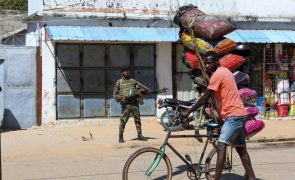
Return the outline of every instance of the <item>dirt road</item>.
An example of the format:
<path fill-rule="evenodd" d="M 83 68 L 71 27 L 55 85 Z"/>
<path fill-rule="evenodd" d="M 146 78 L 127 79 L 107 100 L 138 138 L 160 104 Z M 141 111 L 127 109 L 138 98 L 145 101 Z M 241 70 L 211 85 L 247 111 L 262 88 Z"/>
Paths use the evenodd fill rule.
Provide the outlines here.
<path fill-rule="evenodd" d="M 127 123 L 125 137 L 126 143 L 122 144 L 118 144 L 118 120 L 110 119 L 93 120 L 85 121 L 65 121 L 26 130 L 2 132 L 2 159 L 3 179 L 65 179 L 115 179 L 119 178 L 124 163 L 127 157 L 138 148 L 145 146 L 159 147 L 165 137 L 166 133 L 154 118 L 145 118 L 142 123 L 144 135 L 150 139 L 146 142 L 143 142 L 135 140 L 136 134 L 135 126 L 132 119 Z M 265 129 L 252 139 L 279 138 L 295 138 L 295 121 L 277 121 L 265 121 L 266 125 Z M 173 143 L 185 151 L 193 154 L 197 154 L 202 144 L 198 143 L 193 139 L 174 139 Z M 258 164 L 261 154 L 255 155 L 254 162 Z M 182 131 L 176 133 L 187 134 L 192 134 L 194 131 Z M 254 143 L 250 143 L 249 146 L 254 148 L 261 145 Z M 292 163 L 292 159 L 286 155 L 284 158 Z M 268 153 L 261 153 L 272 157 L 270 150 Z M 92 135 L 94 139 L 90 139 L 89 131 Z M 81 140 L 83 135 L 86 139 L 86 141 Z"/>

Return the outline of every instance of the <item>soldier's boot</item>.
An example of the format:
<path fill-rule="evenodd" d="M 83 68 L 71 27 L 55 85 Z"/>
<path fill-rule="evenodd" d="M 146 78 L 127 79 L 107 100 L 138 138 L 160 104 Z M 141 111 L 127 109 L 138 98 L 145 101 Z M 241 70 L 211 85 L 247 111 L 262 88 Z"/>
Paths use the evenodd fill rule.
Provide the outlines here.
<path fill-rule="evenodd" d="M 138 135 L 137 139 L 141 141 L 147 141 L 147 138 L 142 135 L 143 134 L 138 134 Z"/>
<path fill-rule="evenodd" d="M 123 134 L 119 134 L 119 143 L 124 143 L 125 142 L 123 138 Z"/>
<path fill-rule="evenodd" d="M 200 137 L 199 130 L 197 128 L 195 131 L 195 138 L 201 143 L 203 143 L 202 137 Z"/>

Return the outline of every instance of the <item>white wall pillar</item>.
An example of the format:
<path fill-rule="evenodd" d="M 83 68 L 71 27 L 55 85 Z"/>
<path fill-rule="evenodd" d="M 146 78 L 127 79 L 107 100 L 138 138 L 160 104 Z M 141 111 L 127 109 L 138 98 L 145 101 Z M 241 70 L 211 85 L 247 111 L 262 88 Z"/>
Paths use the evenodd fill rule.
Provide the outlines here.
<path fill-rule="evenodd" d="M 56 120 L 56 104 L 55 99 L 56 95 L 55 90 L 55 57 L 54 44 L 50 41 L 46 41 L 45 38 L 45 28 L 42 28 L 42 46 L 41 50 L 42 62 L 42 123 L 45 124 L 49 122 L 52 122 Z"/>
<path fill-rule="evenodd" d="M 158 43 L 156 46 L 156 54 L 157 52 L 156 65 L 157 69 L 156 70 L 157 74 L 156 75 L 158 81 L 159 87 L 158 85 L 159 89 L 160 89 L 164 87 L 168 88 L 167 92 L 162 94 L 157 94 L 157 99 L 160 98 L 162 99 L 167 98 L 171 98 L 173 97 L 172 80 L 172 43 Z M 164 109 L 157 109 L 156 114 L 157 117 L 159 118 L 164 111 L 166 110 Z"/>

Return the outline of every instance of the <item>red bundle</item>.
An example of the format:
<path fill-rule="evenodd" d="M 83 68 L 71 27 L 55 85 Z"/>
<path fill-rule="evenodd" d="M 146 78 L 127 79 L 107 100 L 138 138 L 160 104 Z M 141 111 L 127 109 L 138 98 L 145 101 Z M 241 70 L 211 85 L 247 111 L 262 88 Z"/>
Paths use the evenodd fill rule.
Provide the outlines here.
<path fill-rule="evenodd" d="M 245 61 L 245 58 L 242 56 L 237 55 L 233 54 L 229 54 L 219 59 L 220 66 L 228 68 L 229 70 L 233 70 L 237 68 L 242 65 Z"/>

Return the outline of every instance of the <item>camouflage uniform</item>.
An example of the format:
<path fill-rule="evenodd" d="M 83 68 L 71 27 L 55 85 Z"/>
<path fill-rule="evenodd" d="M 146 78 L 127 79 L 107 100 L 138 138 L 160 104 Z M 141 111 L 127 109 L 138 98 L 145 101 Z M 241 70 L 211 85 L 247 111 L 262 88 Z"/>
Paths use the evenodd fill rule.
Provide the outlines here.
<path fill-rule="evenodd" d="M 195 112 L 194 127 L 195 130 L 199 130 L 200 128 L 200 126 L 202 122 L 204 123 L 206 121 L 204 113 L 204 108 L 203 106 L 201 107 L 197 110 Z M 194 83 L 193 84 L 193 89 L 195 92 L 196 100 L 198 100 L 201 96 L 201 95 L 198 91 L 198 89 L 197 91 L 198 85 Z"/>
<path fill-rule="evenodd" d="M 120 102 L 122 107 L 122 115 L 120 119 L 119 132 L 119 136 L 123 136 L 124 131 L 126 123 L 127 123 L 130 116 L 131 115 L 133 115 L 135 124 L 137 130 L 138 136 L 142 136 L 141 121 L 140 117 L 139 104 L 139 100 L 141 104 L 142 102 L 143 104 L 142 97 L 141 99 L 137 99 L 131 98 L 133 99 L 122 101 L 124 102 Z M 113 95 L 115 99 L 119 96 L 123 96 L 124 97 L 129 96 L 130 91 L 134 91 L 138 88 L 138 84 L 132 79 L 131 78 L 127 79 L 123 78 L 118 80 L 117 81 L 115 85 Z"/>

